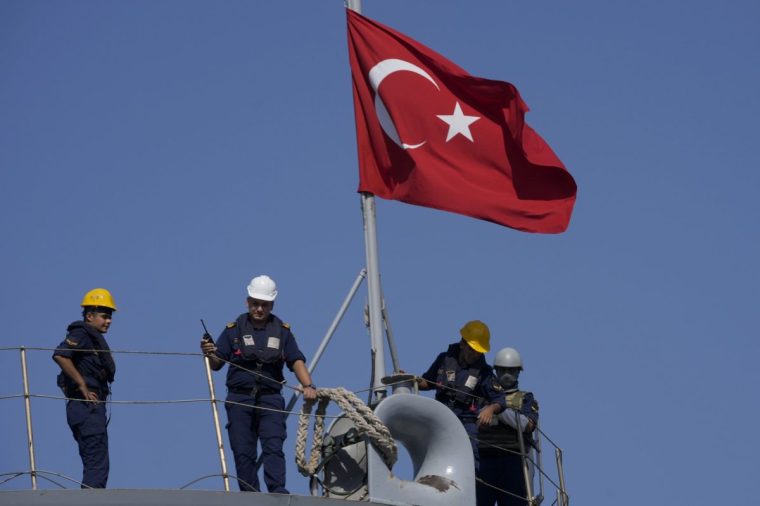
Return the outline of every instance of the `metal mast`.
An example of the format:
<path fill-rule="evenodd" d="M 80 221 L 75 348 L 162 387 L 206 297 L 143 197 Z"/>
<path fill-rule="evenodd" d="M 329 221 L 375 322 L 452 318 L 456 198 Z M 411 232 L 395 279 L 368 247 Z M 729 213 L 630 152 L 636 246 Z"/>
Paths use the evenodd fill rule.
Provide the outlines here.
<path fill-rule="evenodd" d="M 376 230 L 376 219 L 374 194 L 363 192 L 361 196 L 364 225 L 367 268 L 369 317 L 373 366 L 373 373 L 372 386 L 376 401 L 380 401 L 386 394 L 385 388 L 380 381 L 385 375 L 383 329 L 382 302 L 380 282 Z"/>
<path fill-rule="evenodd" d="M 369 321 L 373 370 L 372 386 L 375 400 L 379 402 L 386 394 L 386 390 L 381 381 L 385 374 L 383 333 L 382 294 L 380 281 L 376 227 L 376 219 L 374 195 L 363 191 L 361 198 L 364 227 L 368 291 Z M 357 13 L 361 13 L 361 0 L 346 0 L 346 6 Z"/>

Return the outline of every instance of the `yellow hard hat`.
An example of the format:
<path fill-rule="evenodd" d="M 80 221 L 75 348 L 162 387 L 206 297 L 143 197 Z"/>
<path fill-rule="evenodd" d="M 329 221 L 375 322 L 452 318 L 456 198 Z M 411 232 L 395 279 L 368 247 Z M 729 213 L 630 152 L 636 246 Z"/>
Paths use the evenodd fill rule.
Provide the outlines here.
<path fill-rule="evenodd" d="M 87 292 L 84 297 L 80 305 L 83 307 L 89 306 L 104 307 L 109 308 L 115 311 L 117 310 L 115 303 L 111 294 L 108 290 L 101 288 L 97 288 Z"/>
<path fill-rule="evenodd" d="M 468 345 L 476 351 L 482 353 L 487 353 L 490 349 L 490 332 L 488 326 L 480 320 L 474 320 L 466 323 L 460 330 L 461 337 L 466 341 Z"/>

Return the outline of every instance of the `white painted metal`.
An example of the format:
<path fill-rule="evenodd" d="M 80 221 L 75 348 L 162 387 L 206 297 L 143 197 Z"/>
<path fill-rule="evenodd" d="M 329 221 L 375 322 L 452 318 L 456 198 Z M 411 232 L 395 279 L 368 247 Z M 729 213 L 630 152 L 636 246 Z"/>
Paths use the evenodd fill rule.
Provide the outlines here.
<path fill-rule="evenodd" d="M 375 413 L 388 428 L 396 441 L 404 446 L 412 460 L 414 477 L 409 481 L 396 476 L 383 460 L 381 454 L 370 445 L 368 453 L 368 477 L 370 501 L 386 504 L 430 506 L 458 506 L 475 504 L 475 482 L 473 453 L 469 438 L 462 424 L 448 407 L 432 399 L 413 394 L 399 393 L 388 397 L 377 406 Z"/>
<path fill-rule="evenodd" d="M 33 490 L 37 490 L 37 482 L 35 458 L 32 423 L 30 396 L 26 356 L 26 349 L 22 346 L 20 350 L 22 371 L 25 407 L 26 418 L 27 436 L 28 449 L 30 465 L 30 475 Z"/>
<path fill-rule="evenodd" d="M 205 371 L 209 390 L 211 406 L 215 429 L 216 441 L 220 459 L 221 471 L 223 478 L 225 492 L 230 492 L 230 487 L 226 461 L 219 417 L 216 400 L 215 389 L 209 361 L 209 358 L 204 356 Z"/>

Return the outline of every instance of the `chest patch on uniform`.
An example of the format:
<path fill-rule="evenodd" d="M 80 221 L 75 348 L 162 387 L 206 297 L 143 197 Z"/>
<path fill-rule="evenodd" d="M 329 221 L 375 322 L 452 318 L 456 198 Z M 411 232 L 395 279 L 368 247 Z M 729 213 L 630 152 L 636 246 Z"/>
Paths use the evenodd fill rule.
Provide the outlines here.
<path fill-rule="evenodd" d="M 454 382 L 456 377 L 456 372 L 454 371 L 446 371 L 446 377 L 448 382 Z"/>
<path fill-rule="evenodd" d="M 254 346 L 254 339 L 252 335 L 244 335 L 243 337 L 243 341 L 245 346 Z"/>
<path fill-rule="evenodd" d="M 267 346 L 268 348 L 279 349 L 280 343 L 280 339 L 277 337 L 269 337 L 267 342 Z"/>
<path fill-rule="evenodd" d="M 474 389 L 478 382 L 478 378 L 475 376 L 468 376 L 464 386 L 470 389 Z"/>

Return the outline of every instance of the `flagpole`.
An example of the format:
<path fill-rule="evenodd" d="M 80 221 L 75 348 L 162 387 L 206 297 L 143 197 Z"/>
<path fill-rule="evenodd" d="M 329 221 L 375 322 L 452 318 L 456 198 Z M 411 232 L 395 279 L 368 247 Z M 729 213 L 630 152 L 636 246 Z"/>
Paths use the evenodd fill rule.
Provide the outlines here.
<path fill-rule="evenodd" d="M 372 387 L 375 394 L 375 400 L 379 401 L 386 396 L 386 390 L 380 381 L 385 375 L 383 332 L 382 307 L 379 270 L 378 253 L 376 233 L 376 219 L 374 194 L 363 192 L 361 196 L 364 225 L 367 268 L 369 317 L 373 367 L 373 374 Z"/>
<path fill-rule="evenodd" d="M 346 0 L 346 6 L 351 10 L 360 14 L 361 14 L 361 0 Z"/>
<path fill-rule="evenodd" d="M 362 191 L 361 197 L 364 226 L 367 276 L 369 316 L 372 358 L 373 364 L 373 369 L 372 387 L 376 402 L 382 400 L 386 395 L 386 389 L 381 380 L 385 375 L 383 331 L 382 298 L 380 281 L 376 227 L 376 218 L 374 194 Z M 346 7 L 361 14 L 361 0 L 346 0 Z"/>

